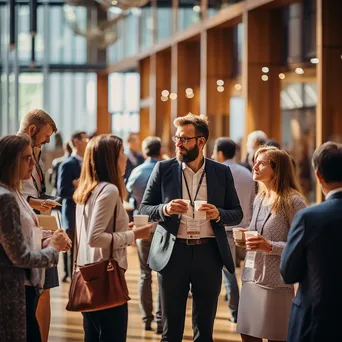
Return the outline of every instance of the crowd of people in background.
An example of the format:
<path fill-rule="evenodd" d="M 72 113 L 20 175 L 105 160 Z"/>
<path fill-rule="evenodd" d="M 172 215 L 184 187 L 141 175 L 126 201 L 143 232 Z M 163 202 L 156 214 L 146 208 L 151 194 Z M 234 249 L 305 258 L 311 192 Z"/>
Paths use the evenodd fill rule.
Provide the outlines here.
<path fill-rule="evenodd" d="M 338 268 L 338 245 L 341 237 L 342 213 L 342 144 L 331 142 L 318 146 L 312 158 L 314 172 L 325 196 L 325 201 L 315 206 L 310 206 L 301 189 L 294 160 L 280 145 L 261 131 L 254 131 L 246 138 L 246 155 L 241 163 L 236 157 L 239 145 L 228 137 L 216 138 L 210 159 L 204 156 L 210 133 L 207 117 L 190 114 L 174 119 L 175 134 L 172 138 L 175 145 L 175 158 L 166 157 L 160 137 L 150 136 L 141 141 L 138 133 L 130 133 L 125 141 L 112 134 L 90 136 L 84 131 L 75 131 L 64 145 L 64 155 L 54 160 L 47 175 L 42 160 L 42 148 L 58 130 L 53 118 L 42 110 L 33 109 L 22 118 L 18 134 L 0 138 L 0 317 L 0 342 L 47 342 L 51 317 L 50 289 L 59 285 L 59 280 L 70 283 L 76 265 L 84 265 L 108 259 L 112 253 L 120 268 L 127 270 L 126 247 L 135 243 L 140 264 L 139 303 L 145 331 L 154 329 L 163 342 L 182 342 L 187 300 L 192 297 L 192 316 L 193 338 L 196 342 L 212 342 L 214 323 L 223 278 L 231 321 L 244 342 L 280 341 L 301 342 L 342 340 L 338 314 L 342 301 L 338 282 L 334 277 Z M 128 305 L 124 304 L 103 310 L 82 312 L 85 342 L 127 341 Z M 60 230 L 40 229 L 41 215 L 51 215 L 52 209 L 57 217 L 61 216 Z M 153 309 L 152 271 L 157 271 L 158 289 Z M 64 275 L 57 275 L 58 253 L 63 251 Z M 134 215 L 148 215 L 148 224 L 138 225 L 133 223 Z M 240 279 L 236 279 L 235 266 L 240 266 L 240 260 L 244 260 Z M 52 187 L 51 195 L 47 194 L 47 179 Z M 294 283 L 300 283 L 296 294 Z"/>

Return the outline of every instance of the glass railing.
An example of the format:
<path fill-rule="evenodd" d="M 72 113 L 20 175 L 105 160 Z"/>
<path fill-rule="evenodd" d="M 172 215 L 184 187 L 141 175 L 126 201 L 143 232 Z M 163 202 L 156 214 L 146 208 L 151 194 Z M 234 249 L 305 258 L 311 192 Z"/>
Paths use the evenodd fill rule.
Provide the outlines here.
<path fill-rule="evenodd" d="M 234 4 L 240 2 L 244 1 L 242 0 L 209 0 L 208 3 L 208 16 L 211 17 L 217 15 L 221 10 L 225 9 Z"/>

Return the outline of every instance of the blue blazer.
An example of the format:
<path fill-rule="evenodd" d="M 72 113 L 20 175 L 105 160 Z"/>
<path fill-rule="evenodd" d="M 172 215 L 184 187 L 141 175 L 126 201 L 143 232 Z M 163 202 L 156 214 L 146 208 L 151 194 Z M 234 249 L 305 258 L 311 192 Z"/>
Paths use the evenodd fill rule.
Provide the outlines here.
<path fill-rule="evenodd" d="M 163 206 L 172 200 L 182 198 L 182 171 L 181 164 L 174 158 L 166 161 L 158 162 L 155 167 L 149 180 L 142 202 L 140 209 L 141 214 L 149 215 L 150 220 L 159 222 L 152 240 L 148 262 L 151 268 L 157 271 L 161 271 L 169 262 L 177 236 L 180 223 L 180 215 L 163 216 Z M 243 213 L 240 204 L 235 188 L 231 172 L 228 166 L 206 159 L 206 164 L 205 168 L 207 183 L 208 203 L 215 205 L 220 212 L 221 219 L 219 222 L 211 221 L 211 223 L 223 264 L 227 268 L 229 272 L 234 273 L 235 268 L 228 243 L 224 225 L 236 225 L 240 223 L 243 217 Z"/>
<path fill-rule="evenodd" d="M 290 284 L 299 282 L 299 289 L 293 303 L 287 342 L 309 342 L 342 341 L 341 317 L 342 297 L 341 255 L 342 229 L 342 191 L 334 194 L 321 204 L 301 210 L 296 215 L 289 232 L 288 241 L 281 258 L 281 273 L 285 282 Z"/>
<path fill-rule="evenodd" d="M 75 188 L 72 182 L 80 177 L 81 169 L 81 165 L 79 160 L 74 156 L 70 156 L 62 162 L 59 168 L 58 175 L 57 190 L 59 197 L 63 198 L 62 209 L 62 221 L 63 229 L 68 230 L 74 231 L 75 227 L 75 211 L 76 207 L 75 203 L 72 198 L 75 190 Z"/>

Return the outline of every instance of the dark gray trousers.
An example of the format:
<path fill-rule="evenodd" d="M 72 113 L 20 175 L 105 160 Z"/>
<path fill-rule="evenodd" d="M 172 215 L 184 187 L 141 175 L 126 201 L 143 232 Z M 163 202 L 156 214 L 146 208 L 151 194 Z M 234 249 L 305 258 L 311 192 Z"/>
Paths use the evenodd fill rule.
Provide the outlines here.
<path fill-rule="evenodd" d="M 167 265 L 162 271 L 158 273 L 158 277 L 161 295 L 163 318 L 163 329 L 162 342 L 181 342 L 183 335 L 188 294 L 191 284 L 191 290 L 193 298 L 192 317 L 192 323 L 194 335 L 193 338 L 195 342 L 212 342 L 213 327 L 216 314 L 218 299 L 221 290 L 222 274 L 222 263 L 217 244 L 214 238 L 210 242 L 202 245 L 189 246 L 176 241 L 171 257 Z"/>

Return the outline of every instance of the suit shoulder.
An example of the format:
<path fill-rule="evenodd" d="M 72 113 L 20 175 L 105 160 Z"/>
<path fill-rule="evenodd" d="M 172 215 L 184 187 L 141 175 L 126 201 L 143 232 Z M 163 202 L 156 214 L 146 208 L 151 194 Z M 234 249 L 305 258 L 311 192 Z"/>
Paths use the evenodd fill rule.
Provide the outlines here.
<path fill-rule="evenodd" d="M 71 165 L 74 165 L 76 160 L 75 159 L 73 156 L 70 156 L 66 158 L 62 161 L 61 160 L 60 166 L 69 165 L 67 166 Z"/>
<path fill-rule="evenodd" d="M 171 158 L 171 159 L 159 161 L 156 165 L 158 165 L 159 164 L 162 169 L 167 168 L 179 163 L 176 158 Z"/>
<path fill-rule="evenodd" d="M 303 216 L 315 217 L 317 216 L 322 217 L 323 214 L 330 211 L 332 203 L 329 201 L 324 201 L 324 202 L 314 205 L 308 207 L 302 210 L 301 212 Z"/>

